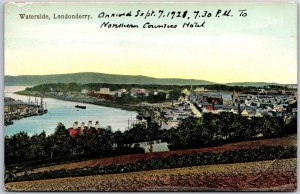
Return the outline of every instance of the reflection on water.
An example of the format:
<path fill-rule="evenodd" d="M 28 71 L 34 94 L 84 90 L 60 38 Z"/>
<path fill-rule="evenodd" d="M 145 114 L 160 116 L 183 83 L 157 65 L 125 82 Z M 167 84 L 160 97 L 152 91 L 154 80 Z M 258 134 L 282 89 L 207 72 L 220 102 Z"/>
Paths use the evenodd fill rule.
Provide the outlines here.
<path fill-rule="evenodd" d="M 130 121 L 136 117 L 137 113 L 133 111 L 127 111 L 114 108 L 99 106 L 95 105 L 85 104 L 86 109 L 76 109 L 75 106 L 78 103 L 46 98 L 44 100 L 47 104 L 48 113 L 41 116 L 37 116 L 26 118 L 19 120 L 15 120 L 13 125 L 6 126 L 4 133 L 6 135 L 11 135 L 23 131 L 27 132 L 30 135 L 42 132 L 44 129 L 48 135 L 49 134 L 53 133 L 58 123 L 61 122 L 67 127 L 71 127 L 74 121 L 83 122 L 87 123 L 90 119 L 94 123 L 99 120 L 101 127 L 111 126 L 113 131 L 119 130 L 123 131 L 128 128 L 128 120 Z M 28 96 L 24 96 L 15 94 L 12 92 L 23 90 L 27 87 L 21 86 L 5 86 L 5 97 L 11 97 L 17 100 L 21 100 L 28 103 Z M 35 101 L 34 100 L 31 96 L 31 101 Z"/>

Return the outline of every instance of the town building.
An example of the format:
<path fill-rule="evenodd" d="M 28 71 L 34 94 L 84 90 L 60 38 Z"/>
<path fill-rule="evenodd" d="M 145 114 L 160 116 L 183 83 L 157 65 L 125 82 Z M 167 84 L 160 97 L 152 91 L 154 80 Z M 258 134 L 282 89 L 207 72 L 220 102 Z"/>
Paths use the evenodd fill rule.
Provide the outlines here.
<path fill-rule="evenodd" d="M 11 98 L 5 97 L 4 100 L 4 112 L 7 113 L 15 112 L 23 110 L 23 109 L 27 108 L 27 104 L 20 100 L 16 100 Z"/>
<path fill-rule="evenodd" d="M 100 88 L 98 92 L 94 92 L 96 93 L 101 94 L 110 94 L 110 88 Z"/>
<path fill-rule="evenodd" d="M 90 91 L 87 89 L 82 89 L 81 92 L 83 94 L 88 94 Z"/>
<path fill-rule="evenodd" d="M 135 97 L 140 97 L 149 96 L 149 92 L 145 89 L 139 88 L 133 88 L 130 90 L 130 94 L 131 96 L 137 98 Z"/>

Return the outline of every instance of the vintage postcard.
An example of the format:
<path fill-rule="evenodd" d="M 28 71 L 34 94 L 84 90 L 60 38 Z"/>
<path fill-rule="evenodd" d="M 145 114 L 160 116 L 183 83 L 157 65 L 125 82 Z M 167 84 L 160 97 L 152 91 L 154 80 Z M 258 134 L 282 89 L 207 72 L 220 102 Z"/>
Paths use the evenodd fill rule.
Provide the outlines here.
<path fill-rule="evenodd" d="M 297 4 L 292 2 L 244 3 L 240 2 L 190 3 L 138 3 L 134 2 L 94 3 L 15 3 L 5 3 L 5 27 L 4 31 L 5 51 L 4 131 L 5 137 L 5 191 L 295 191 L 297 187 L 296 169 L 297 151 Z"/>

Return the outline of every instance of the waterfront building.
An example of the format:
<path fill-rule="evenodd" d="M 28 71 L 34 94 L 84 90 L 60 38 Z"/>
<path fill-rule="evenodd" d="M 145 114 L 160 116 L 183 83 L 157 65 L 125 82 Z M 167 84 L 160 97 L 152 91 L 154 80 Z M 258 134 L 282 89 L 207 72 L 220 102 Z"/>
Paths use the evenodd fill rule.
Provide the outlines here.
<path fill-rule="evenodd" d="M 197 87 L 197 88 L 193 90 L 193 92 L 198 93 L 204 92 L 208 92 L 212 90 L 205 89 L 204 87 Z"/>
<path fill-rule="evenodd" d="M 11 98 L 5 98 L 4 101 L 4 112 L 7 113 L 16 112 L 20 112 L 27 108 L 27 104 L 20 100 L 15 100 Z"/>
<path fill-rule="evenodd" d="M 87 89 L 82 89 L 81 92 L 83 94 L 88 94 L 90 91 Z"/>
<path fill-rule="evenodd" d="M 99 92 L 95 92 L 95 93 L 102 94 L 110 94 L 110 88 L 100 88 Z"/>
<path fill-rule="evenodd" d="M 130 91 L 130 95 L 133 97 L 138 97 L 149 96 L 149 92 L 145 89 L 139 88 L 132 88 Z"/>
<path fill-rule="evenodd" d="M 115 90 L 115 94 L 117 97 L 121 97 L 126 94 L 127 94 L 127 90 L 125 89 L 120 89 L 116 91 Z"/>
<path fill-rule="evenodd" d="M 114 101 L 116 97 L 114 92 L 110 92 L 110 89 L 108 88 L 100 88 L 100 90 L 98 91 L 94 91 L 87 94 L 90 96 L 95 97 L 105 100 L 110 101 Z"/>

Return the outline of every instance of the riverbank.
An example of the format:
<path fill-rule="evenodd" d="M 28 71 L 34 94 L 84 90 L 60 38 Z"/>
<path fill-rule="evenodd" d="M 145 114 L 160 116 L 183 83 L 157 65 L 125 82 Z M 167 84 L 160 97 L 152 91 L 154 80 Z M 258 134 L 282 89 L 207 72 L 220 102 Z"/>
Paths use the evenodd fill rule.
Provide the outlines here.
<path fill-rule="evenodd" d="M 128 128 L 128 122 L 130 127 L 132 123 L 136 121 L 137 111 L 123 110 L 119 108 L 112 108 L 104 106 L 91 104 L 84 104 L 78 103 L 78 105 L 83 105 L 87 107 L 86 109 L 76 109 L 77 102 L 66 101 L 53 98 L 44 98 L 44 102 L 49 113 L 40 116 L 34 117 L 28 117 L 24 119 L 16 120 L 13 125 L 5 126 L 4 135 L 11 136 L 18 133 L 22 131 L 26 133 L 31 136 L 37 134 L 39 134 L 43 131 L 45 131 L 47 135 L 54 133 L 57 126 L 57 123 L 61 122 L 67 127 L 73 126 L 74 122 L 83 123 L 81 122 L 87 123 L 90 121 L 94 122 L 99 121 L 101 127 L 105 128 L 110 126 L 114 132 L 118 130 L 123 131 Z M 9 87 L 5 86 L 5 96 L 25 102 L 34 101 L 40 97 L 30 97 L 26 95 L 22 95 L 16 94 L 16 92 L 25 90 L 26 87 L 22 87 L 16 86 Z"/>
<path fill-rule="evenodd" d="M 143 108 L 137 105 L 126 104 L 122 104 L 118 103 L 101 101 L 98 99 L 84 94 L 78 93 L 80 94 L 72 94 L 67 96 L 65 95 L 59 95 L 52 93 L 46 93 L 42 94 L 38 92 L 26 91 L 25 90 L 21 91 L 15 92 L 15 94 L 27 96 L 39 97 L 42 96 L 45 98 L 51 98 L 66 101 L 82 103 L 90 104 L 120 109 L 130 111 L 135 111 L 139 112 L 142 111 Z"/>

